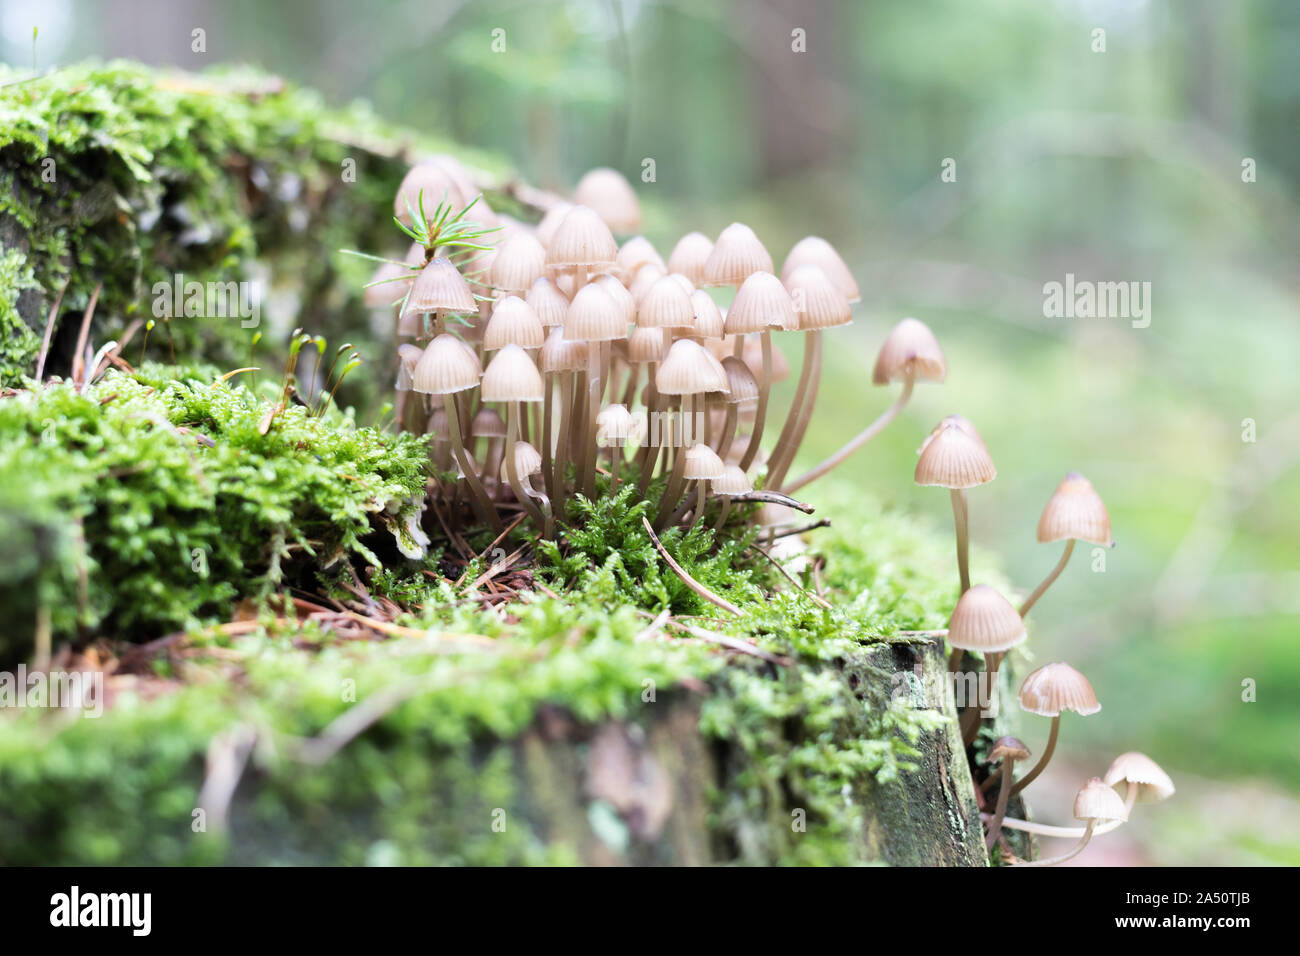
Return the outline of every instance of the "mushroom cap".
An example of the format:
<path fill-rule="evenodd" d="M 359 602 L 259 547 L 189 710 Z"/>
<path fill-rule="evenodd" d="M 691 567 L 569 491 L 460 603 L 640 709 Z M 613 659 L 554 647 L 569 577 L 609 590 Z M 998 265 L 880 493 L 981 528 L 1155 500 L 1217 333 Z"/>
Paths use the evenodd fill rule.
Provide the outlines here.
<path fill-rule="evenodd" d="M 547 209 L 534 231 L 536 238 L 545 246 L 549 246 L 550 241 L 554 236 L 565 216 L 573 208 L 573 204 L 566 201 L 559 201 Z"/>
<path fill-rule="evenodd" d="M 722 477 L 725 471 L 725 465 L 711 447 L 703 443 L 698 443 L 688 448 L 685 453 L 684 478 L 688 480 L 715 480 Z"/>
<path fill-rule="evenodd" d="M 665 268 L 667 272 L 684 274 L 696 287 L 705 285 L 705 265 L 714 247 L 713 241 L 699 231 L 692 231 L 681 237 L 673 248 Z"/>
<path fill-rule="evenodd" d="M 616 269 L 626 284 L 630 284 L 640 268 L 647 264 L 653 264 L 663 271 L 667 271 L 664 261 L 651 242 L 643 236 L 634 236 L 623 243 L 618 252 L 616 259 Z"/>
<path fill-rule="evenodd" d="M 1067 474 L 1050 498 L 1041 515 L 1037 528 L 1037 540 L 1044 543 L 1070 539 L 1075 539 L 1107 546 L 1111 544 L 1110 520 L 1104 503 L 1089 481 L 1080 474 L 1073 472 Z"/>
<path fill-rule="evenodd" d="M 612 267 L 616 261 L 618 248 L 609 228 L 593 209 L 577 204 L 567 211 L 547 244 L 547 265 L 561 269 L 571 269 L 578 266 L 595 267 Z"/>
<path fill-rule="evenodd" d="M 611 168 L 599 167 L 589 171 L 582 177 L 574 191 L 574 201 L 595 211 L 611 231 L 623 234 L 634 232 L 641 227 L 641 211 L 637 197 L 627 179 L 619 172 Z"/>
<path fill-rule="evenodd" d="M 544 327 L 549 328 L 563 325 L 570 301 L 548 277 L 541 277 L 533 282 L 526 295 L 525 300 L 531 306 Z"/>
<path fill-rule="evenodd" d="M 697 394 L 713 391 L 726 391 L 728 387 L 726 375 L 717 361 L 699 344 L 689 339 L 679 339 L 674 341 L 656 372 L 655 385 L 660 394 L 669 395 Z"/>
<path fill-rule="evenodd" d="M 730 334 L 745 334 L 765 331 L 772 328 L 787 330 L 797 329 L 798 323 L 791 296 L 777 277 L 769 272 L 759 271 L 752 273 L 743 281 L 725 317 L 725 333 Z"/>
<path fill-rule="evenodd" d="M 1127 752 L 1114 759 L 1103 779 L 1107 785 L 1114 787 L 1121 781 L 1138 788 L 1136 801 L 1146 803 L 1159 802 L 1172 796 L 1175 792 L 1175 787 L 1170 777 L 1153 759 L 1139 752 Z"/>
<path fill-rule="evenodd" d="M 471 421 L 470 432 L 472 436 L 482 438 L 504 438 L 507 434 L 506 423 L 500 414 L 495 410 L 487 406 L 481 406 Z"/>
<path fill-rule="evenodd" d="M 711 480 L 711 491 L 717 495 L 731 496 L 748 494 L 752 490 L 752 484 L 743 470 L 736 464 L 729 464 L 724 467 L 721 475 Z"/>
<path fill-rule="evenodd" d="M 649 290 L 659 279 L 664 277 L 668 274 L 664 269 L 653 263 L 648 263 L 638 268 L 628 285 L 629 292 L 633 297 L 634 301 L 639 304 Z"/>
<path fill-rule="evenodd" d="M 679 284 L 684 291 L 689 295 L 695 291 L 695 287 L 688 277 L 680 273 L 668 273 L 669 277 Z"/>
<path fill-rule="evenodd" d="M 472 348 L 451 333 L 444 333 L 435 337 L 424 350 L 412 373 L 413 391 L 436 395 L 450 394 L 472 388 L 478 384 L 483 373 L 479 360 Z"/>
<path fill-rule="evenodd" d="M 400 391 L 408 391 L 413 390 L 413 378 L 414 370 L 420 359 L 424 355 L 424 350 L 410 343 L 404 343 L 398 346 L 398 369 L 397 380 L 395 388 Z"/>
<path fill-rule="evenodd" d="M 655 328 L 638 327 L 631 330 L 627 344 L 627 359 L 630 364 L 643 364 L 661 361 L 664 355 L 662 330 Z"/>
<path fill-rule="evenodd" d="M 720 309 L 708 293 L 701 289 L 697 289 L 690 294 L 690 300 L 694 317 L 692 333 L 695 337 L 704 339 L 721 338 L 724 334 L 724 320 Z"/>
<path fill-rule="evenodd" d="M 603 273 L 590 281 L 601 288 L 612 298 L 623 314 L 625 325 L 631 325 L 634 319 L 636 311 L 636 302 L 632 295 L 617 277 L 610 273 Z"/>
<path fill-rule="evenodd" d="M 818 265 L 806 264 L 794 268 L 788 277 L 783 276 L 782 281 L 791 295 L 799 331 L 819 330 L 850 324 L 852 320 L 851 306 L 847 298 Z"/>
<path fill-rule="evenodd" d="M 411 210 L 420 208 L 422 201 L 424 216 L 429 217 L 438 205 L 445 202 L 457 210 L 462 209 L 472 196 L 466 196 L 452 171 L 439 161 L 420 162 L 409 169 L 399 186 L 394 202 L 394 213 L 397 219 L 407 226 L 412 225 Z"/>
<path fill-rule="evenodd" d="M 1129 815 L 1126 805 L 1113 788 L 1104 783 L 1100 778 L 1094 777 L 1087 781 L 1077 794 L 1074 802 L 1073 815 L 1077 821 L 1098 823 L 1109 820 L 1127 820 Z"/>
<path fill-rule="evenodd" d="M 643 328 L 691 328 L 694 323 L 694 313 L 690 292 L 686 290 L 671 276 L 664 276 L 657 279 L 645 292 L 636 305 L 636 326 Z"/>
<path fill-rule="evenodd" d="M 742 358 L 751 370 L 757 380 L 763 373 L 763 366 L 761 350 L 761 340 L 757 337 L 745 338 L 742 349 Z M 790 377 L 791 369 L 788 361 L 781 350 L 773 343 L 771 349 L 771 384 L 777 384 L 786 380 Z"/>
<path fill-rule="evenodd" d="M 902 381 L 910 374 L 915 381 L 931 381 L 941 383 L 947 378 L 946 361 L 936 339 L 930 329 L 921 321 L 908 317 L 899 322 L 890 333 L 878 354 L 874 368 L 872 382 L 877 385 L 885 385 L 892 381 Z"/>
<path fill-rule="evenodd" d="M 980 584 L 969 588 L 959 599 L 950 619 L 948 630 L 948 644 L 954 648 L 987 653 L 1004 652 L 1026 640 L 1024 624 L 1018 612 L 1003 595 L 988 585 Z"/>
<path fill-rule="evenodd" d="M 411 287 L 412 281 L 410 268 L 394 262 L 384 262 L 376 269 L 364 291 L 364 306 L 376 309 L 389 307 L 400 301 Z"/>
<path fill-rule="evenodd" d="M 720 233 L 704 265 L 704 284 L 738 286 L 755 272 L 774 272 L 771 256 L 752 230 L 742 223 L 732 223 Z"/>
<path fill-rule="evenodd" d="M 500 245 L 486 273 L 489 284 L 501 292 L 523 294 L 545 273 L 546 259 L 546 249 L 533 235 L 519 231 Z"/>
<path fill-rule="evenodd" d="M 597 415 L 597 444 L 601 447 L 619 446 L 624 444 L 635 431 L 636 425 L 635 418 L 623 403 L 611 403 L 602 408 Z"/>
<path fill-rule="evenodd" d="M 481 399 L 486 402 L 539 402 L 543 400 L 545 389 L 542 377 L 531 357 L 519 345 L 509 344 L 498 351 L 483 374 L 481 386 Z"/>
<path fill-rule="evenodd" d="M 541 349 L 539 358 L 542 371 L 549 373 L 581 370 L 587 368 L 588 347 L 586 342 L 569 340 L 563 334 L 563 329 L 557 326 L 551 329 Z"/>
<path fill-rule="evenodd" d="M 628 328 L 622 309 L 606 291 L 598 285 L 588 284 L 580 289 L 569 304 L 563 328 L 566 339 L 589 342 L 609 341 L 626 337 Z"/>
<path fill-rule="evenodd" d="M 959 416 L 949 416 L 938 424 L 922 445 L 914 476 L 915 483 L 922 486 L 939 486 L 954 489 L 974 487 L 992 481 L 997 475 L 996 468 L 979 434 L 969 422 Z"/>
<path fill-rule="evenodd" d="M 859 287 L 843 259 L 829 242 L 817 236 L 808 236 L 796 243 L 787 256 L 781 271 L 782 280 L 787 281 L 792 273 L 801 266 L 811 265 L 819 267 L 849 303 L 859 302 L 861 297 Z"/>
<path fill-rule="evenodd" d="M 1092 687 L 1084 675 L 1066 663 L 1054 662 L 1043 666 L 1030 673 L 1021 685 L 1019 698 L 1022 709 L 1045 717 L 1056 717 L 1066 710 L 1071 710 L 1082 715 L 1090 715 L 1098 712 L 1101 708 Z"/>
<path fill-rule="evenodd" d="M 744 361 L 729 354 L 720 361 L 726 374 L 728 383 L 728 401 L 734 405 L 757 400 L 760 391 L 758 381 L 754 373 Z"/>
<path fill-rule="evenodd" d="M 996 740 L 987 755 L 989 762 L 995 762 L 1008 759 L 1019 760 L 1027 759 L 1031 755 L 1029 750 L 1023 742 L 1012 736 L 1003 736 Z"/>
<path fill-rule="evenodd" d="M 498 301 L 490 316 L 483 337 L 483 348 L 487 351 L 494 351 L 513 343 L 527 349 L 541 348 L 545 338 L 545 331 L 534 310 L 523 300 L 512 294 Z"/>
<path fill-rule="evenodd" d="M 414 279 L 402 317 L 434 312 L 463 314 L 477 312 L 478 306 L 469 284 L 450 261 L 443 257 L 436 257 L 427 264 Z"/>
<path fill-rule="evenodd" d="M 522 478 L 539 473 L 542 467 L 542 456 L 530 443 L 523 441 L 516 441 L 513 450 L 515 466 L 518 476 Z M 508 481 L 508 465 L 506 457 L 502 455 L 502 459 L 499 469 L 499 479 L 504 482 Z"/>

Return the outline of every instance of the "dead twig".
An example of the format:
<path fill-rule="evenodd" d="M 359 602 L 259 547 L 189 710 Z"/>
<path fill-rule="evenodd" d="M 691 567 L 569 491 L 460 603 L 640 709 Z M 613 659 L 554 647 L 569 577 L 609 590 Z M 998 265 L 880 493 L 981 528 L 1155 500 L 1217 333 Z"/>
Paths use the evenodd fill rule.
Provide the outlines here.
<path fill-rule="evenodd" d="M 769 553 L 754 543 L 750 543 L 749 549 L 754 550 L 765 558 L 796 588 L 820 607 L 827 610 L 833 610 L 832 605 L 817 594 L 806 589 Z"/>
<path fill-rule="evenodd" d="M 35 379 L 38 385 L 42 382 L 44 369 L 52 339 L 53 331 L 63 297 L 71 280 L 71 274 L 69 274 L 59 291 L 48 315 L 41 348 L 36 368 Z"/>
<path fill-rule="evenodd" d="M 86 372 L 84 355 L 91 321 L 103 284 L 102 280 L 96 284 L 84 313 L 77 341 L 72 370 L 72 377 L 78 393 L 83 392 L 86 382 Z"/>

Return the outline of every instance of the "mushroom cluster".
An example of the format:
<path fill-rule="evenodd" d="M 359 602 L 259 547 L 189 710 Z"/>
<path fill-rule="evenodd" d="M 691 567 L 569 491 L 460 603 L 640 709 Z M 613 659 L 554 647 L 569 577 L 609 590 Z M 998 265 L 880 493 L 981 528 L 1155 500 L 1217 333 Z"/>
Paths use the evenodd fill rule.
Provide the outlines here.
<path fill-rule="evenodd" d="M 640 212 L 635 193 L 620 173 L 602 168 L 584 175 L 571 201 L 555 200 L 536 226 L 491 211 L 457 161 L 441 156 L 411 168 L 397 194 L 394 218 L 413 244 L 403 262 L 383 261 L 366 289 L 370 306 L 394 309 L 398 366 L 395 407 L 399 427 L 430 433 L 436 497 L 465 506 L 451 514 L 502 531 L 506 515 L 522 511 L 545 537 L 562 527 L 575 494 L 593 498 L 633 482 L 640 496 L 658 495 L 655 529 L 708 520 L 721 533 L 737 501 L 794 502 L 788 495 L 834 468 L 896 417 L 918 381 L 944 381 L 947 365 L 932 332 L 916 319 L 905 319 L 893 330 L 875 362 L 875 384 L 902 383 L 896 403 L 831 458 L 790 482 L 785 478 L 809 428 L 820 382 L 824 331 L 849 324 L 861 292 L 843 259 L 826 240 L 809 236 L 794 245 L 778 273 L 767 249 L 749 226 L 733 222 L 713 240 L 697 230 L 682 236 L 665 259 L 645 236 L 617 237 L 640 229 Z M 772 413 L 772 388 L 792 371 L 775 341 L 788 333 L 804 335 L 803 363 L 792 402 L 778 428 Z"/>

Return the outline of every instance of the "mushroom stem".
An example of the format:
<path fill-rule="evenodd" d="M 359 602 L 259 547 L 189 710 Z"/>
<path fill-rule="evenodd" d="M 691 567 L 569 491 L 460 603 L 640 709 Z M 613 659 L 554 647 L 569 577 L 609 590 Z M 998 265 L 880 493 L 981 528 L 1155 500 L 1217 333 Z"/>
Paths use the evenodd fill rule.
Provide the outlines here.
<path fill-rule="evenodd" d="M 586 416 L 584 423 L 585 441 L 582 451 L 583 475 L 582 487 L 589 498 L 595 499 L 596 421 L 599 411 L 606 352 L 604 343 L 590 342 L 588 346 L 588 398 Z"/>
<path fill-rule="evenodd" d="M 499 533 L 502 527 L 495 508 L 488 497 L 474 469 L 463 444 L 459 413 L 454 393 L 447 393 L 443 397 L 451 447 L 467 484 L 471 490 L 476 510 L 481 518 Z"/>
<path fill-rule="evenodd" d="M 627 408 L 631 409 L 635 398 L 636 387 L 639 377 L 640 365 L 634 364 L 630 364 L 626 386 L 624 390 L 623 403 Z"/>
<path fill-rule="evenodd" d="M 686 461 L 685 448 L 679 447 L 675 456 L 671 473 L 662 499 L 659 513 L 655 525 L 657 531 L 662 529 L 675 509 L 681 494 Z M 695 396 L 687 393 L 682 400 L 682 414 L 678 417 L 683 423 L 693 415 Z M 675 429 L 673 439 L 678 440 L 680 429 Z"/>
<path fill-rule="evenodd" d="M 950 490 L 956 535 L 957 557 L 960 581 L 960 594 L 964 594 L 970 589 L 968 550 L 968 507 L 966 491 L 960 488 Z"/>
<path fill-rule="evenodd" d="M 909 400 L 913 389 L 914 381 L 913 376 L 909 375 L 905 378 L 903 388 L 895 402 L 873 422 L 836 452 L 816 466 L 785 486 L 783 490 L 790 494 L 821 477 L 840 464 L 874 437 L 896 417 Z"/>
<path fill-rule="evenodd" d="M 723 496 L 719 516 L 713 528 L 715 536 L 720 533 L 725 525 L 731 506 L 731 496 Z"/>
<path fill-rule="evenodd" d="M 734 439 L 737 426 L 738 410 L 738 404 L 728 403 L 723 424 L 715 449 L 719 458 L 725 461 Z"/>
<path fill-rule="evenodd" d="M 1010 794 L 1010 787 L 1005 786 L 1000 789 L 993 819 L 990 824 L 986 841 L 986 846 L 989 850 L 995 845 L 1001 833 L 1003 820 L 1005 816 Z M 1008 756 L 1003 760 L 1002 769 L 1006 774 L 1008 779 L 1013 779 L 1013 771 L 1015 760 L 1014 756 Z"/>
<path fill-rule="evenodd" d="M 1023 620 L 1034 605 L 1063 571 L 1071 556 L 1075 543 L 1075 539 L 1071 538 L 1067 542 L 1061 558 L 1053 569 L 1024 602 L 1020 609 L 1020 615 Z"/>
<path fill-rule="evenodd" d="M 1014 796 L 1022 791 L 1043 772 L 1053 753 L 1058 739 L 1060 722 L 1060 717 L 1058 713 L 1053 719 L 1048 741 L 1040 758 L 1031 771 L 1012 786 L 1010 795 Z"/>
<path fill-rule="evenodd" d="M 1013 817 L 1003 817 L 1002 826 L 1008 829 L 1013 829 L 1048 837 L 1069 839 L 1081 837 L 1085 831 L 1086 827 L 1068 827 L 1056 826 L 1021 820 Z M 1097 836 L 1111 832 L 1124 824 L 1124 820 L 1110 820 L 1094 828 L 1093 835 Z M 985 819 L 991 819 L 990 814 L 984 813 L 980 816 Z"/>
<path fill-rule="evenodd" d="M 748 471 L 758 452 L 763 432 L 770 393 L 772 374 L 772 357 L 771 334 L 769 329 L 764 328 L 761 333 L 762 375 L 760 382 L 758 404 L 749 443 L 739 464 L 742 471 Z"/>
<path fill-rule="evenodd" d="M 1089 843 L 1095 828 L 1095 821 L 1089 820 L 1077 845 L 1065 854 L 1051 858 L 1015 864 L 1016 866 L 1031 867 L 1056 865 L 1067 861 L 1078 855 Z"/>
<path fill-rule="evenodd" d="M 518 472 L 515 448 L 519 433 L 519 402 L 512 402 L 507 403 L 507 435 L 506 458 L 507 478 L 515 497 L 528 513 L 541 532 L 545 533 L 548 527 L 548 522 L 546 517 L 530 495 L 525 492 Z"/>
<path fill-rule="evenodd" d="M 988 703 L 992 704 L 995 691 L 997 676 L 1001 661 L 1004 655 L 993 652 L 985 653 L 985 660 L 982 683 L 988 688 Z M 967 709 L 963 716 L 962 728 L 963 732 L 963 746 L 969 746 L 978 734 L 983 704 L 977 700 L 975 706 Z"/>
<path fill-rule="evenodd" d="M 803 367 L 794 403 L 778 441 L 775 454 L 778 462 L 767 484 L 771 487 L 779 489 L 804 438 L 816 401 L 822 366 L 822 331 L 810 330 L 806 335 Z"/>
<path fill-rule="evenodd" d="M 663 402 L 655 383 L 658 363 L 650 362 L 648 370 L 648 392 L 646 397 L 647 431 L 645 443 L 638 456 L 638 465 L 640 472 L 638 483 L 638 495 L 644 498 L 660 451 L 657 442 L 661 436 L 662 418 L 656 418 L 656 413 L 662 411 Z"/>
<path fill-rule="evenodd" d="M 553 431 L 553 409 L 555 382 L 552 374 L 547 374 L 543 408 L 543 422 L 540 437 L 542 460 L 543 483 L 548 497 L 553 501 L 557 500 L 555 485 L 555 470 L 553 464 L 552 439 Z"/>

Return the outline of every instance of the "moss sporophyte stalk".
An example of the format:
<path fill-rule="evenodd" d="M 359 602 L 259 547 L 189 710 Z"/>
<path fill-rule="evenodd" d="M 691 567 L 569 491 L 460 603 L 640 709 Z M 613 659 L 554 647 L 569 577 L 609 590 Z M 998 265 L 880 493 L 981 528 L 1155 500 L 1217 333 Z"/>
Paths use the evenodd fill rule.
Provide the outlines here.
<path fill-rule="evenodd" d="M 0 662 L 103 674 L 105 714 L 51 732 L 48 712 L 0 713 L 0 862 L 558 863 L 589 862 L 987 863 L 1029 856 L 1016 795 L 1038 772 L 1012 779 L 1029 748 L 989 744 L 1005 727 L 978 702 L 898 694 L 900 673 L 931 679 L 977 654 L 991 694 L 1023 661 L 1002 658 L 1026 637 L 1021 612 L 971 570 L 966 490 L 996 477 L 989 450 L 968 420 L 950 415 L 923 444 L 914 480 L 951 489 L 958 560 L 930 532 L 823 477 L 898 417 L 918 381 L 943 382 L 948 362 L 923 322 L 902 318 L 877 355 L 874 382 L 902 386 L 885 412 L 858 395 L 836 397 L 875 419 L 826 462 L 787 482 L 817 407 L 824 339 L 849 321 L 860 292 L 847 264 L 824 238 L 801 239 L 778 271 L 758 234 L 736 222 L 711 239 L 687 230 L 665 260 L 641 229 L 637 192 L 615 169 L 592 170 L 567 199 L 422 144 L 409 169 L 371 116 L 321 110 L 314 96 L 260 75 L 162 76 L 128 64 L 77 67 L 5 88 L 0 321 L 9 330 L 0 413 L 0 537 L 6 552 Z M 139 311 L 154 283 L 223 281 L 265 259 L 301 264 L 302 315 L 327 317 L 313 330 L 186 322 L 175 308 L 151 323 Z M 1085 480 L 1071 475 L 1040 522 L 1040 540 L 1096 540 L 1104 507 Z M 1104 781 L 1089 781 L 1077 807 L 1085 842 L 1130 809 Z M 1024 708 L 1053 716 L 1050 758 L 1061 708 L 1091 712 L 1080 694 L 1025 704 L 1042 682 L 1031 674 L 1020 696 Z M 803 332 L 805 358 L 788 408 L 772 389 L 791 370 L 780 344 Z M 370 165 L 365 187 L 337 190 L 332 166 L 356 152 Z M 49 154 L 67 172 L 55 184 L 32 178 L 32 161 Z M 1132 761 L 1117 778 L 1138 793 L 1154 773 Z M 40 331 L 75 327 L 76 348 Z"/>

